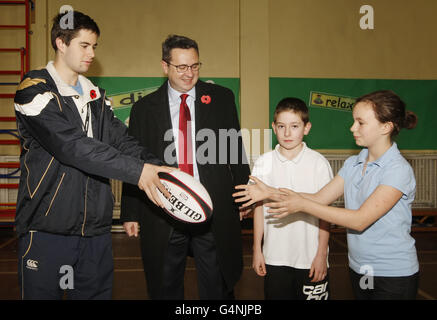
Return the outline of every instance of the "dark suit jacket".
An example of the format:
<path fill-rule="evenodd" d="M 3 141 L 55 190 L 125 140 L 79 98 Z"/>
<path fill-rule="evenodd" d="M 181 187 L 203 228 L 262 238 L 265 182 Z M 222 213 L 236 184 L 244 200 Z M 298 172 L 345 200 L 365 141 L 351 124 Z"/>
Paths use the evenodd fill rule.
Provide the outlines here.
<path fill-rule="evenodd" d="M 216 141 L 196 141 L 196 151 L 201 147 L 201 153 L 209 159 L 215 159 L 205 164 L 200 163 L 197 156 L 197 165 L 201 182 L 209 192 L 213 203 L 213 216 L 210 226 L 215 239 L 219 264 L 228 288 L 233 288 L 240 277 L 243 265 L 241 235 L 238 206 L 234 201 L 232 195 L 235 185 L 247 183 L 250 172 L 240 135 L 238 139 L 239 157 L 235 157 L 235 149 L 230 150 L 232 143 L 227 142 L 227 148 L 223 149 L 223 139 L 221 139 L 222 149 L 220 150 L 219 129 L 231 129 L 240 130 L 234 95 L 231 90 L 217 85 L 203 82 L 199 80 L 196 85 L 195 122 L 196 133 L 203 129 L 209 129 L 215 133 Z M 196 228 L 205 228 L 205 226 L 185 225 L 172 219 L 161 209 L 155 206 L 138 187 L 124 183 L 121 204 L 121 222 L 139 221 L 143 261 L 145 270 L 148 289 L 152 297 L 158 294 L 162 281 L 162 273 L 167 244 L 173 228 L 184 228 L 196 232 Z M 172 128 L 168 98 L 168 80 L 158 90 L 141 99 L 133 105 L 130 117 L 129 134 L 138 139 L 141 145 L 147 146 L 149 151 L 165 161 L 168 165 L 177 166 L 177 163 L 170 163 L 164 159 L 164 154 L 170 150 L 175 152 L 173 136 L 165 142 L 164 137 L 167 131 Z M 208 104 L 201 101 L 201 96 L 208 96 L 212 99 Z"/>

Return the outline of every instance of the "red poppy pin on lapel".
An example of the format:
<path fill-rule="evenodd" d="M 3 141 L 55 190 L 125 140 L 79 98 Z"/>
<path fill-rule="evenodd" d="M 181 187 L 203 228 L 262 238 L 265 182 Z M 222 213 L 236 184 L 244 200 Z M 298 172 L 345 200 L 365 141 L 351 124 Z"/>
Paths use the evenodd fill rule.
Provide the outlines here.
<path fill-rule="evenodd" d="M 91 89 L 90 94 L 91 99 L 95 99 L 97 96 L 96 91 L 94 90 L 92 90 Z"/>
<path fill-rule="evenodd" d="M 201 102 L 205 104 L 209 104 L 211 101 L 211 97 L 208 95 L 203 95 L 201 98 Z"/>

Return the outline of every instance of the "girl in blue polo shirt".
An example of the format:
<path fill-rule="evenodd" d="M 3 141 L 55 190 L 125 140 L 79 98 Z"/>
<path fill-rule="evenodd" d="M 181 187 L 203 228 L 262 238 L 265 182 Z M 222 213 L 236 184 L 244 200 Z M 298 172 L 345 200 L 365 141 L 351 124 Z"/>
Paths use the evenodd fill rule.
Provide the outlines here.
<path fill-rule="evenodd" d="M 335 178 L 316 194 L 296 193 L 288 189 L 275 189 L 267 186 L 258 179 L 251 177 L 255 184 L 236 187 L 241 190 L 234 196 L 242 196 L 236 202 L 249 201 L 242 206 L 248 206 L 257 201 L 268 199 L 273 200 L 266 204 L 275 219 L 297 212 L 306 212 L 326 221 L 347 227 L 350 275 L 354 292 L 357 299 L 416 299 L 419 279 L 419 267 L 414 239 L 410 236 L 412 216 L 411 207 L 415 195 L 416 183 L 412 168 L 399 152 L 397 145 L 393 140 L 402 128 L 412 129 L 416 126 L 417 118 L 415 114 L 405 110 L 405 104 L 394 92 L 385 90 L 371 93 L 358 98 L 353 109 L 353 124 L 351 129 L 357 145 L 365 147 L 358 155 L 349 157 Z M 343 195 L 345 199 L 345 208 L 327 206 Z"/>

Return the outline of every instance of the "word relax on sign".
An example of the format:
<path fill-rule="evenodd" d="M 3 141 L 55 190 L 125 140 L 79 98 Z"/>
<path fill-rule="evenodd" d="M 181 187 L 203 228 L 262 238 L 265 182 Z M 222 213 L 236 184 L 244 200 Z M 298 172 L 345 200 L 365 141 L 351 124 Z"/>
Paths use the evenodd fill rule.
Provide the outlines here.
<path fill-rule="evenodd" d="M 353 106 L 356 100 L 356 98 L 334 94 L 317 92 L 310 92 L 310 101 L 309 105 L 312 106 L 318 107 L 338 110 L 345 111 L 352 111 Z"/>

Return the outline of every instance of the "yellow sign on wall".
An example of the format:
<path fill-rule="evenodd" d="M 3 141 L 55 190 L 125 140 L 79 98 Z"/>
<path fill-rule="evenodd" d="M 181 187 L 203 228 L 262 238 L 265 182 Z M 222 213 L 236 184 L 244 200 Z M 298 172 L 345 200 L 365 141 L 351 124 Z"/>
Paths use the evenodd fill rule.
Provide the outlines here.
<path fill-rule="evenodd" d="M 352 108 L 356 100 L 356 98 L 345 96 L 327 93 L 315 92 L 311 91 L 310 96 L 310 106 L 326 108 L 344 111 L 352 111 Z"/>
<path fill-rule="evenodd" d="M 127 126 L 129 125 L 129 121 L 131 108 L 133 104 L 142 98 L 155 91 L 160 87 L 156 86 L 154 87 L 150 87 L 142 89 L 134 90 L 122 93 L 108 94 L 107 98 L 111 101 L 111 106 L 113 109 L 114 115 Z"/>
<path fill-rule="evenodd" d="M 117 108 L 130 107 L 136 102 L 139 100 L 143 97 L 157 90 L 158 87 L 150 87 L 148 88 L 141 89 L 139 90 L 135 90 L 123 93 L 108 95 L 108 98 L 111 100 L 112 108 L 117 109 Z"/>

